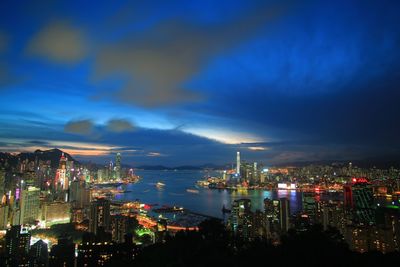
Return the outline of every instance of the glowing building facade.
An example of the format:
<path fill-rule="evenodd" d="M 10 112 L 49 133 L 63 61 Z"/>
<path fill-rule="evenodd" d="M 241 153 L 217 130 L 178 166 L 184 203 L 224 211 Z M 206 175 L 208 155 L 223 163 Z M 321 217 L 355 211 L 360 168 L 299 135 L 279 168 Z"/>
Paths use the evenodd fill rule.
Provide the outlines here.
<path fill-rule="evenodd" d="M 19 224 L 21 225 L 26 224 L 30 224 L 35 223 L 36 219 L 37 221 L 39 217 L 40 205 L 40 189 L 35 187 L 29 186 L 28 187 L 21 190 L 20 205 Z"/>
<path fill-rule="evenodd" d="M 69 180 L 67 174 L 67 159 L 64 155 L 64 153 L 63 153 L 60 159 L 59 167 L 56 172 L 56 176 L 54 182 L 54 186 L 56 191 L 61 190 L 68 190 L 69 186 Z"/>
<path fill-rule="evenodd" d="M 240 175 L 240 168 L 241 162 L 240 157 L 240 153 L 238 150 L 236 160 L 236 173 Z"/>

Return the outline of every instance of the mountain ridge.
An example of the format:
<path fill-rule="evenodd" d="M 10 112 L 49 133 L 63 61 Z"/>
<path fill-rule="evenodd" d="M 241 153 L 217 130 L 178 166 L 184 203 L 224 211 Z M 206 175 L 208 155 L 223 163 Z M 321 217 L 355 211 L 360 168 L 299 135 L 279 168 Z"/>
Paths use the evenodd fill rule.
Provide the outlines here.
<path fill-rule="evenodd" d="M 22 152 L 18 154 L 14 154 L 6 152 L 0 152 L 0 160 L 4 161 L 5 159 L 11 165 L 17 165 L 18 161 L 22 161 L 27 160 L 32 161 L 36 160 L 49 161 L 51 162 L 51 167 L 53 168 L 57 168 L 60 159 L 63 153 L 67 160 L 77 162 L 71 155 L 57 148 L 53 148 L 53 149 L 46 150 L 42 150 L 38 149 L 33 152 Z"/>

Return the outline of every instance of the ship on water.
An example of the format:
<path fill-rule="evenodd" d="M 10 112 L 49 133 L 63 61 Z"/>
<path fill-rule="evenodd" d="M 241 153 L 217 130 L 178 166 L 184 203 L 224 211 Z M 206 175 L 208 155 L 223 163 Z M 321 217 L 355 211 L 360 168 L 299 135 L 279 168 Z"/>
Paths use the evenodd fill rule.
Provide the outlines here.
<path fill-rule="evenodd" d="M 156 185 L 156 187 L 160 189 L 164 187 L 165 185 L 165 184 L 161 182 L 157 182 Z"/>
<path fill-rule="evenodd" d="M 186 190 L 189 194 L 190 193 L 198 194 L 199 192 L 199 190 L 195 189 L 188 189 Z"/>

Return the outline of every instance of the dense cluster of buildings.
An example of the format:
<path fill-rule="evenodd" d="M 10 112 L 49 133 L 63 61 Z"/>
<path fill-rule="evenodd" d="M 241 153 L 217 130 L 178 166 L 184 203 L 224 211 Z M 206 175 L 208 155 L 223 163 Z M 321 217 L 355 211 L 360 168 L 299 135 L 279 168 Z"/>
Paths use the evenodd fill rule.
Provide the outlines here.
<path fill-rule="evenodd" d="M 6 161 L 0 162 L 0 266 L 11 266 L 75 266 L 77 258 L 80 266 L 96 266 L 105 263 L 113 258 L 125 253 L 128 259 L 132 259 L 137 251 L 137 247 L 133 243 L 132 236 L 126 236 L 137 222 L 133 217 L 119 214 L 112 214 L 110 199 L 99 197 L 94 186 L 98 182 L 117 182 L 121 179 L 121 175 L 129 175 L 129 171 L 121 168 L 121 153 L 116 154 L 116 164 L 90 170 L 82 166 L 78 166 L 62 152 L 57 168 L 51 168 L 52 162 L 39 160 L 29 161 L 28 159 L 22 160 L 12 166 Z M 48 243 L 33 237 L 32 233 L 39 229 L 49 229 L 52 225 L 73 223 L 77 230 L 90 233 L 78 247 L 69 236 L 63 236 L 51 244 L 51 249 Z M 96 176 L 104 170 L 107 170 L 107 175 Z"/>
<path fill-rule="evenodd" d="M 139 252 L 140 244 L 149 244 L 163 241 L 168 234 L 183 230 L 199 230 L 195 227 L 169 224 L 162 216 L 155 219 L 146 215 L 146 205 L 137 202 L 121 203 L 101 194 L 103 186 L 121 182 L 124 177 L 133 176 L 133 171 L 121 168 L 121 154 L 117 153 L 115 162 L 99 167 L 81 166 L 66 155 L 60 154 L 56 166 L 50 161 L 20 159 L 17 164 L 11 165 L 6 161 L 0 161 L 0 263 L 6 266 L 101 266 L 120 258 L 132 261 Z M 270 240 L 272 244 L 279 244 L 283 235 L 287 234 L 290 229 L 301 232 L 318 223 L 326 230 L 337 228 L 352 250 L 360 252 L 375 250 L 383 252 L 400 251 L 400 172 L 393 168 L 384 170 L 375 168 L 365 169 L 354 167 L 351 163 L 346 165 L 341 164 L 325 166 L 312 165 L 298 168 L 267 168 L 257 163 L 248 163 L 242 160 L 238 151 L 235 169 L 221 171 L 221 177 L 209 177 L 199 184 L 213 189 L 242 190 L 268 189 L 285 190 L 295 190 L 301 194 L 301 212 L 292 212 L 290 199 L 285 197 L 265 198 L 263 209 L 254 210 L 250 199 L 243 198 L 234 200 L 229 210 L 224 207 L 223 212 L 229 214 L 226 224 L 233 237 L 245 240 L 253 240 L 259 238 Z M 70 236 L 62 234 L 50 242 L 44 238 L 37 238 L 34 232 L 67 223 L 73 225 L 74 229 L 81 232 L 81 239 L 75 240 Z"/>
<path fill-rule="evenodd" d="M 242 164 L 239 160 L 235 173 L 230 172 L 230 177 L 226 178 L 224 173 L 220 183 L 234 179 L 239 183 L 243 183 L 242 188 L 253 189 L 249 184 L 263 185 L 267 181 L 279 190 L 296 190 L 301 192 L 301 200 L 302 208 L 300 212 L 290 213 L 290 201 L 286 198 L 272 199 L 264 198 L 264 210 L 252 210 L 250 199 L 240 199 L 233 202 L 228 221 L 228 228 L 237 236 L 244 239 L 265 238 L 275 243 L 279 243 L 280 237 L 291 228 L 296 231 L 304 231 L 312 225 L 319 224 L 326 230 L 332 227 L 338 229 L 353 251 L 363 252 L 376 250 L 384 253 L 400 250 L 400 208 L 399 171 L 393 168 L 386 170 L 373 168 L 369 170 L 354 168 L 351 163 L 347 166 L 311 166 L 300 168 L 269 169 L 264 181 L 254 178 L 255 172 L 259 178 L 263 172 L 256 171 L 256 164 Z M 248 171 L 250 165 L 254 166 L 253 171 Z M 363 178 L 357 178 L 359 174 Z"/>

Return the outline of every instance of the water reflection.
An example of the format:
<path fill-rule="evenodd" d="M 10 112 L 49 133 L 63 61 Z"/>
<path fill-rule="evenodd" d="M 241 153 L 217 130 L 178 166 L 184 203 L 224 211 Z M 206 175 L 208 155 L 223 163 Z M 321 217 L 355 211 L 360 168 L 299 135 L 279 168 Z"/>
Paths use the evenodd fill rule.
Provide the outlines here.
<path fill-rule="evenodd" d="M 285 197 L 290 200 L 291 209 L 291 213 L 295 213 L 301 209 L 301 192 L 281 190 L 277 191 L 255 190 L 243 190 L 233 191 L 202 188 L 198 188 L 199 194 L 195 194 L 185 191 L 190 188 L 193 188 L 197 180 L 202 179 L 205 173 L 201 171 L 138 171 L 137 174 L 143 177 L 138 183 L 127 185 L 126 190 L 131 191 L 126 193 L 117 195 L 115 199 L 122 200 L 134 200 L 138 199 L 142 202 L 150 204 L 169 205 L 178 205 L 197 212 L 221 218 L 223 216 L 221 210 L 223 206 L 230 208 L 233 201 L 237 199 L 244 198 L 251 199 L 253 210 L 264 210 L 264 199 L 268 198 L 272 199 Z M 156 182 L 161 182 L 166 185 L 161 189 L 156 187 Z"/>

